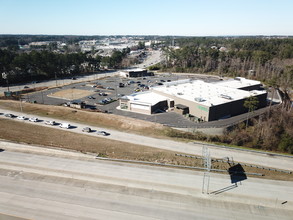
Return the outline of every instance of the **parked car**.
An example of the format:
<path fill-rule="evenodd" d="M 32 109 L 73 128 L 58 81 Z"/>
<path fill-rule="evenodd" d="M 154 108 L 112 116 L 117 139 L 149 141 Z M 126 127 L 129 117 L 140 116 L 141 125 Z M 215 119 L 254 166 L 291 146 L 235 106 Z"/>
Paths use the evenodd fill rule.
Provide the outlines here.
<path fill-rule="evenodd" d="M 38 118 L 34 117 L 32 117 L 28 119 L 30 120 L 28 121 L 34 122 L 38 122 Z"/>
<path fill-rule="evenodd" d="M 92 96 L 88 96 L 88 99 L 94 99 L 96 98 Z"/>
<path fill-rule="evenodd" d="M 57 123 L 54 121 L 45 121 L 45 124 L 50 125 L 55 125 Z"/>
<path fill-rule="evenodd" d="M 21 120 L 25 120 L 26 118 L 23 116 L 18 116 L 17 119 Z"/>
<path fill-rule="evenodd" d="M 15 117 L 13 114 L 8 113 L 3 116 L 11 118 Z"/>
<path fill-rule="evenodd" d="M 91 128 L 89 127 L 84 127 L 82 130 L 82 132 L 88 132 L 86 133 L 92 132 Z"/>
<path fill-rule="evenodd" d="M 58 126 L 60 126 L 60 128 L 64 128 L 68 129 L 72 126 L 68 123 L 62 123 Z"/>
<path fill-rule="evenodd" d="M 110 135 L 110 133 L 103 131 L 97 131 L 98 136 L 99 135 L 106 136 Z"/>

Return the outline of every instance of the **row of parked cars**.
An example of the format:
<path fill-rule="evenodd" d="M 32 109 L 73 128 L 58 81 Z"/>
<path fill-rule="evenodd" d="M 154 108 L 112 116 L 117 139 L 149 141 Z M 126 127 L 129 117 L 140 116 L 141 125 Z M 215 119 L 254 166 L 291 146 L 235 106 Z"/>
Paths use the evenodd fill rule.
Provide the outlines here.
<path fill-rule="evenodd" d="M 31 117 L 27 118 L 27 117 L 20 115 L 22 116 L 17 116 L 13 114 L 9 113 L 3 115 L 6 117 L 11 118 L 17 118 L 19 120 L 27 120 L 31 122 L 39 122 L 42 120 L 40 120 L 36 117 Z M 73 127 L 68 123 L 58 123 L 52 120 L 48 120 L 44 122 L 47 125 L 56 126 L 54 125 L 59 125 L 59 127 L 68 129 Z M 91 132 L 96 132 L 98 135 L 107 136 L 111 134 L 105 131 L 96 131 L 90 128 L 91 127 L 86 127 L 81 130 L 84 132 L 90 133 Z"/>

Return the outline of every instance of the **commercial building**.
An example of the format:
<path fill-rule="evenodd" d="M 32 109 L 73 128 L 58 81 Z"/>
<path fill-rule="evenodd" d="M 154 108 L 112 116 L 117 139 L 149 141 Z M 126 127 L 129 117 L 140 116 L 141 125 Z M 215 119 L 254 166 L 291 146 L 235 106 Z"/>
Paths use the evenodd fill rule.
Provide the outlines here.
<path fill-rule="evenodd" d="M 120 98 L 120 102 L 119 109 L 124 110 L 145 114 L 152 114 L 161 111 L 165 111 L 171 108 L 172 105 L 174 105 L 174 102 L 170 104 L 171 99 L 165 97 L 148 91 L 146 92 L 134 93 L 134 94 Z"/>
<path fill-rule="evenodd" d="M 244 101 L 251 96 L 257 97 L 259 102 L 257 108 L 261 108 L 266 106 L 267 93 L 265 90 L 261 90 L 261 83 L 258 81 L 244 79 L 239 77 L 232 80 L 223 81 L 216 83 L 209 83 L 198 80 L 194 81 L 190 80 L 182 80 L 166 83 L 162 86 L 153 87 L 150 92 L 138 93 L 124 97 L 124 99 L 120 101 L 120 108 L 129 110 L 130 111 L 149 114 L 159 111 L 174 111 L 183 114 L 188 114 L 192 115 L 198 119 L 198 121 L 210 121 L 217 120 L 234 116 L 247 112 L 247 110 L 244 106 Z"/>
<path fill-rule="evenodd" d="M 126 70 L 120 71 L 120 76 L 129 78 L 130 77 L 141 77 L 150 76 L 154 76 L 153 72 L 149 72 L 145 69 L 128 69 L 130 70 Z"/>

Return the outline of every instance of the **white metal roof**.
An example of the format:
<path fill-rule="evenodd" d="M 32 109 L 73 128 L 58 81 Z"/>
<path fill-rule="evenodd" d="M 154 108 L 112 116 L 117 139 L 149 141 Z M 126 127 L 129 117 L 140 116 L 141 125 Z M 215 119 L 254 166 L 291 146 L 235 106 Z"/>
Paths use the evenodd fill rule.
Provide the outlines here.
<path fill-rule="evenodd" d="M 242 88 L 256 85 L 260 85 L 261 83 L 260 81 L 252 80 L 241 77 L 235 77 L 234 79 L 228 80 L 217 82 L 215 84 L 231 88 L 235 88 L 239 89 Z"/>
<path fill-rule="evenodd" d="M 135 69 L 130 69 L 120 70 L 123 72 L 134 72 L 132 71 L 139 72 L 144 71 L 147 69 L 137 68 Z"/>
<path fill-rule="evenodd" d="M 200 80 L 194 81 L 182 81 L 167 83 L 163 86 L 154 87 L 152 88 L 154 91 L 158 91 L 163 93 L 184 99 L 207 106 L 219 105 L 221 104 L 246 98 L 246 97 L 253 96 L 266 93 L 266 91 L 247 91 L 235 88 L 232 88 L 215 83 L 207 83 Z"/>
<path fill-rule="evenodd" d="M 130 101 L 143 104 L 154 105 L 158 103 L 159 102 L 167 100 L 168 98 L 164 96 L 160 95 L 150 91 L 146 91 L 148 92 L 142 92 L 134 93 L 128 96 L 126 96 Z"/>

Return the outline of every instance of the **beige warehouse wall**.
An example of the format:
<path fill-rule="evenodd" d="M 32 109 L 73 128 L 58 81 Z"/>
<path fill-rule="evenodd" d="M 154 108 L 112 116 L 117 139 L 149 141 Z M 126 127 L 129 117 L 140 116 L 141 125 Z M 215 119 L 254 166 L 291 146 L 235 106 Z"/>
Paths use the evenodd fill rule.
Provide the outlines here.
<path fill-rule="evenodd" d="M 157 94 L 168 97 L 169 98 L 174 100 L 175 104 L 181 104 L 186 106 L 189 107 L 189 113 L 199 118 L 201 118 L 205 121 L 208 121 L 209 119 L 209 107 L 187 100 L 174 96 L 167 94 L 166 94 L 162 92 L 153 90 L 153 92 L 155 92 Z"/>

